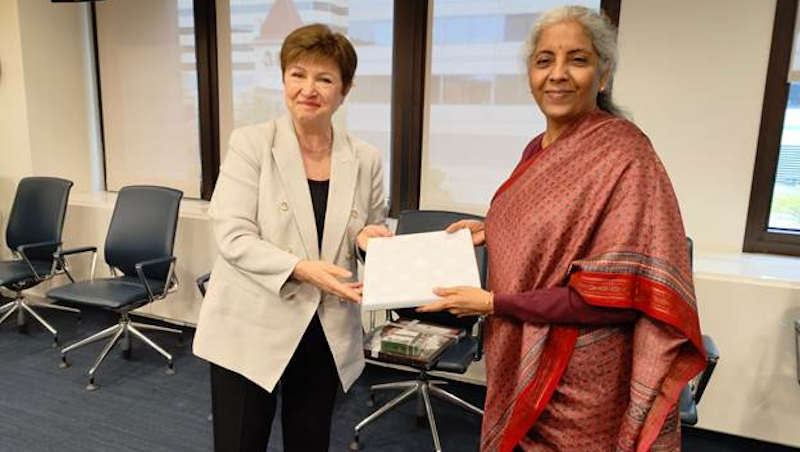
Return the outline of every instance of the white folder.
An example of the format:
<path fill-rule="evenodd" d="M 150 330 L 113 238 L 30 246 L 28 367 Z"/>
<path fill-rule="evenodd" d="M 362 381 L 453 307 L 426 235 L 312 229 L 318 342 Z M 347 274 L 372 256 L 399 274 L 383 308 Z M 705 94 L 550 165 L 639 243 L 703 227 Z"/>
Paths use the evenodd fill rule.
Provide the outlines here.
<path fill-rule="evenodd" d="M 453 233 L 442 231 L 399 235 L 392 237 L 370 239 L 364 270 L 364 282 L 362 304 L 364 310 L 392 309 L 425 305 L 440 298 L 432 293 L 435 287 L 467 286 L 480 287 L 480 280 L 470 230 L 462 229 Z"/>

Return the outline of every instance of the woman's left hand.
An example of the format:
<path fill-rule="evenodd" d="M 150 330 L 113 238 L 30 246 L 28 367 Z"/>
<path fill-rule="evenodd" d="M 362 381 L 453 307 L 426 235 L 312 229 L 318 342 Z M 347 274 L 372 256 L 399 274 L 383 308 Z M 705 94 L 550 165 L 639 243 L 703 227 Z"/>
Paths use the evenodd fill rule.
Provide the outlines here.
<path fill-rule="evenodd" d="M 380 224 L 372 224 L 364 227 L 357 236 L 357 244 L 361 250 L 366 251 L 369 239 L 375 237 L 390 237 L 394 234 L 384 225 Z"/>
<path fill-rule="evenodd" d="M 434 312 L 446 310 L 452 314 L 459 316 L 493 314 L 493 294 L 478 287 L 457 286 L 446 288 L 435 288 L 433 293 L 443 298 L 430 304 L 417 308 L 416 311 L 421 312 Z"/>

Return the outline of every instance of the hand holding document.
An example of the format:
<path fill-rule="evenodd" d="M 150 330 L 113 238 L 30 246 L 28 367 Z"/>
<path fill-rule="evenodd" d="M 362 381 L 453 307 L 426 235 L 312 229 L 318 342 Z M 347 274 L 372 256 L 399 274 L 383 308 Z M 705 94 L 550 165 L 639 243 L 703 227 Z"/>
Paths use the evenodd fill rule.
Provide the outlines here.
<path fill-rule="evenodd" d="M 434 287 L 471 286 L 480 287 L 480 281 L 470 231 L 465 228 L 453 233 L 441 231 L 376 238 L 370 240 L 364 271 L 364 282 L 362 304 L 364 310 L 374 310 L 412 307 L 425 305 L 439 298 L 433 294 Z"/>

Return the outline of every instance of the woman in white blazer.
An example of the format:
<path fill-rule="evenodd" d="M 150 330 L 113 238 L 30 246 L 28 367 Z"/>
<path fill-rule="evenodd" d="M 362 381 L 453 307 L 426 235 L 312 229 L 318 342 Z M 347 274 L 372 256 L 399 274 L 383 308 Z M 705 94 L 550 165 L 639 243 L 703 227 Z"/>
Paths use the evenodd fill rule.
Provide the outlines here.
<path fill-rule="evenodd" d="M 210 361 L 215 451 L 265 451 L 275 410 L 277 389 L 281 390 L 284 451 L 328 451 L 332 410 L 339 384 L 346 392 L 364 368 L 360 314 L 360 283 L 352 282 L 356 271 L 355 244 L 365 251 L 367 238 L 392 234 L 386 228 L 381 162 L 377 150 L 332 124 L 331 118 L 351 87 L 358 57 L 348 39 L 324 25 L 314 24 L 294 30 L 284 41 L 281 51 L 285 101 L 289 114 L 277 120 L 234 130 L 209 209 L 219 253 L 200 314 L 193 346 L 194 354 Z"/>

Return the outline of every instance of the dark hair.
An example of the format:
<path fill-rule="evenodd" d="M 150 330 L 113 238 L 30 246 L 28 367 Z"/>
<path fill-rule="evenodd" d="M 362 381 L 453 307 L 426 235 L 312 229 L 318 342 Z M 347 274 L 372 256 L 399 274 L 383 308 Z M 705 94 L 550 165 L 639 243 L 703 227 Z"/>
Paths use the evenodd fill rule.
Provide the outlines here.
<path fill-rule="evenodd" d="M 350 90 L 357 64 L 357 55 L 351 43 L 343 34 L 333 31 L 326 25 L 317 23 L 298 28 L 291 32 L 283 42 L 280 54 L 281 69 L 284 74 L 287 66 L 301 59 L 310 59 L 314 60 L 329 59 L 336 63 L 340 70 L 343 84 L 343 94 Z"/>

